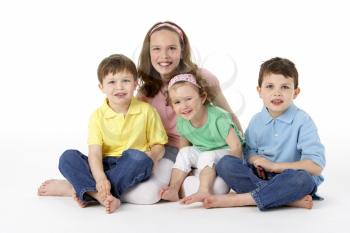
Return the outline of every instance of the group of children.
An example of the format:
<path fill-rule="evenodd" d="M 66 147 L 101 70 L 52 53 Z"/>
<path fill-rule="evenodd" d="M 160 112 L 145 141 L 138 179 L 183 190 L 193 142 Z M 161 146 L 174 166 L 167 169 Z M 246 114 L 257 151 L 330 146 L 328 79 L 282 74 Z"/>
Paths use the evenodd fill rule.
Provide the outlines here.
<path fill-rule="evenodd" d="M 299 93 L 297 68 L 290 60 L 276 57 L 266 61 L 261 65 L 257 90 L 264 105 L 261 111 L 252 118 L 244 135 L 238 120 L 231 110 L 220 89 L 217 79 L 207 71 L 199 68 L 190 60 L 191 54 L 188 40 L 183 30 L 177 25 L 171 22 L 159 22 L 150 29 L 145 38 L 138 69 L 130 59 L 117 53 L 102 60 L 98 68 L 99 89 L 107 96 L 102 106 L 93 113 L 89 121 L 88 150 L 88 157 L 76 150 L 67 150 L 61 156 L 59 162 L 59 170 L 67 180 L 48 180 L 39 187 L 38 194 L 44 196 L 71 196 L 82 208 L 92 203 L 99 203 L 105 207 L 107 213 L 111 213 L 118 209 L 122 202 L 145 204 L 155 203 L 162 199 L 168 201 L 180 201 L 183 205 L 201 201 L 206 208 L 244 206 L 256 206 L 261 210 L 287 205 L 311 209 L 318 185 L 324 181 L 321 172 L 325 165 L 324 148 L 320 141 L 316 127 L 309 115 L 294 105 L 293 101 Z M 136 98 L 134 94 L 138 84 L 138 76 L 142 81 Z"/>

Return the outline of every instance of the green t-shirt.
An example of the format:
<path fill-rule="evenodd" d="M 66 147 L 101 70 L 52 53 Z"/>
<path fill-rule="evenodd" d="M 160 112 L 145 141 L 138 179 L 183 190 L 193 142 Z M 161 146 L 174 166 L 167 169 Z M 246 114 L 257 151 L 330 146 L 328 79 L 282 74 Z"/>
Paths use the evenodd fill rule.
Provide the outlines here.
<path fill-rule="evenodd" d="M 176 128 L 178 133 L 184 138 L 191 142 L 193 146 L 197 148 L 202 151 L 208 151 L 220 149 L 225 149 L 229 147 L 225 140 L 229 132 L 232 127 L 239 138 L 243 146 L 244 143 L 244 138 L 242 134 L 237 127 L 233 122 L 230 113 L 214 105 L 208 104 L 207 107 L 208 115 L 207 122 L 202 127 L 198 128 L 193 127 L 189 121 L 181 117 L 177 117 Z"/>

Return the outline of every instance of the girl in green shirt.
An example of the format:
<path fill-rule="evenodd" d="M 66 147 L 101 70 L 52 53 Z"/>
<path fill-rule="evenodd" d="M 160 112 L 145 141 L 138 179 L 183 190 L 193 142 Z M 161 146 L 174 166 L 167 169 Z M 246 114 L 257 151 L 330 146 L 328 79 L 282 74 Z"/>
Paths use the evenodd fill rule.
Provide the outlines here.
<path fill-rule="evenodd" d="M 242 146 L 244 142 L 242 134 L 232 120 L 230 113 L 216 106 L 210 104 L 210 100 L 213 98 L 204 79 L 197 72 L 180 74 L 172 78 L 168 85 L 168 102 L 170 103 L 177 115 L 176 129 L 181 136 L 180 145 L 180 149 L 172 173 L 170 185 L 161 190 L 162 199 L 170 201 L 176 201 L 180 200 L 179 191 L 182 184 L 187 175 L 191 172 L 192 168 L 198 168 L 200 181 L 198 190 L 197 192 L 182 199 L 181 203 L 186 204 L 190 204 L 197 201 L 212 191 L 212 187 L 216 176 L 215 165 L 224 155 L 231 155 L 241 158 L 242 154 Z M 230 189 L 226 188 L 226 192 Z"/>

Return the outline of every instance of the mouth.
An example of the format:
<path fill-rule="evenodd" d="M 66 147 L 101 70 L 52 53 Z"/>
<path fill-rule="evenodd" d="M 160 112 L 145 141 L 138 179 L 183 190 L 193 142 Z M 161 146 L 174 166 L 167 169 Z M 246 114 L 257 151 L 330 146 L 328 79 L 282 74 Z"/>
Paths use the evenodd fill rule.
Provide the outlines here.
<path fill-rule="evenodd" d="M 158 65 L 165 68 L 171 66 L 172 64 L 172 62 L 159 62 Z"/>
<path fill-rule="evenodd" d="M 123 97 L 127 95 L 126 93 L 117 93 L 115 94 L 114 95 L 114 96 L 119 97 Z"/>
<path fill-rule="evenodd" d="M 280 99 L 275 99 L 270 102 L 274 105 L 279 105 L 283 104 L 284 101 Z"/>
<path fill-rule="evenodd" d="M 187 116 L 188 115 L 193 111 L 189 109 L 187 110 L 185 110 L 181 112 L 181 115 Z"/>
<path fill-rule="evenodd" d="M 187 117 L 191 114 L 192 110 L 184 110 L 186 111 L 182 111 L 181 114 L 182 116 Z"/>

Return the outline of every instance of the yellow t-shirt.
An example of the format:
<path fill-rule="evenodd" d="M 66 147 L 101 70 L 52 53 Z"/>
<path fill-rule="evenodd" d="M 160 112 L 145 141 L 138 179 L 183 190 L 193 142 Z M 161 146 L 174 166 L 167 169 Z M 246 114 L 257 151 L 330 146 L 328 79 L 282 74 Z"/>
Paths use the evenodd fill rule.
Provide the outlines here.
<path fill-rule="evenodd" d="M 128 149 L 137 149 L 141 151 L 148 151 L 152 145 L 159 144 L 166 144 L 168 139 L 166 133 L 159 116 L 155 109 L 147 103 L 140 101 L 133 97 L 127 113 L 124 118 L 124 114 L 115 112 L 108 106 L 107 99 L 104 101 L 103 105 L 92 114 L 89 124 L 89 128 L 88 145 L 102 145 L 102 154 L 105 156 L 121 156 L 122 152 Z"/>

